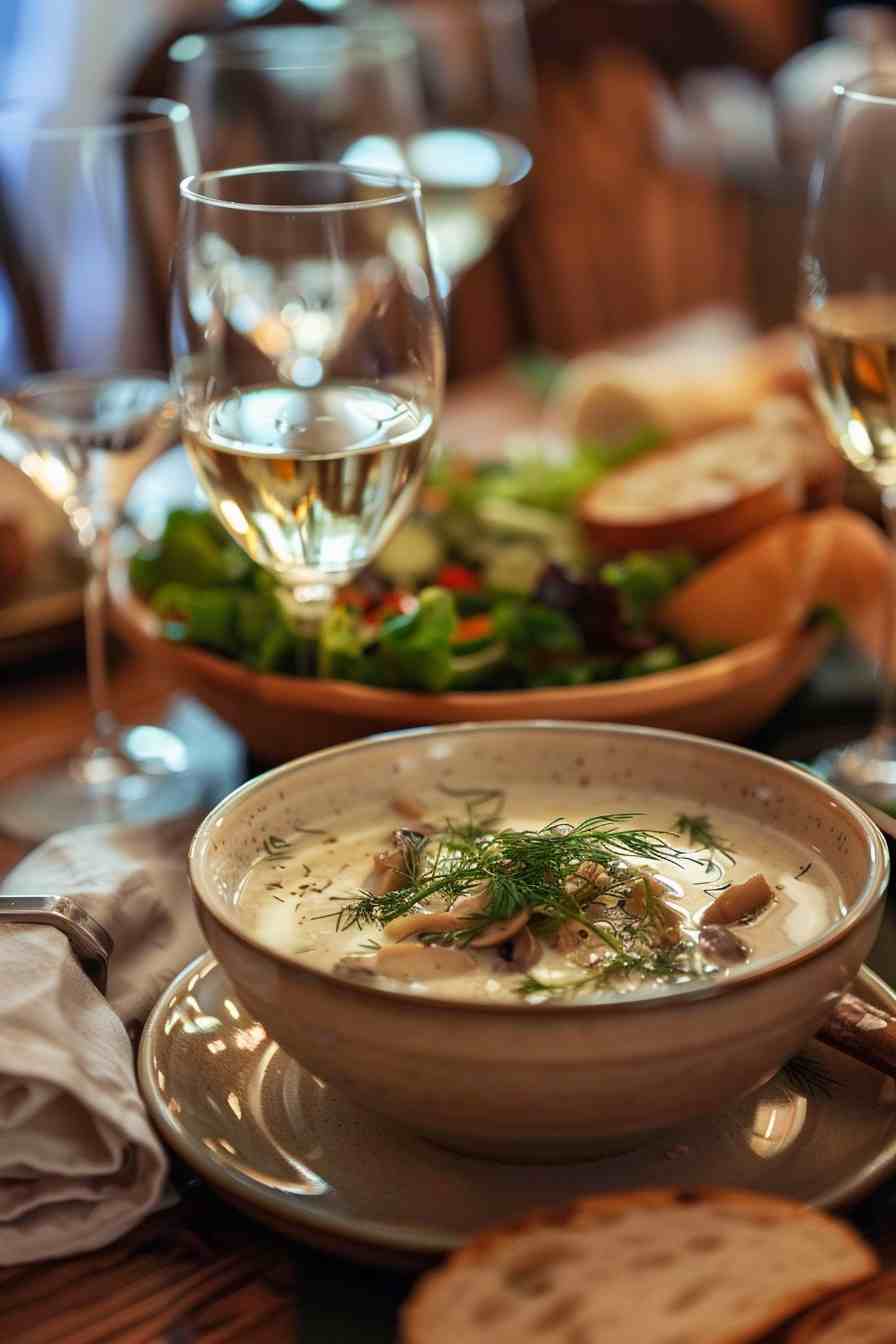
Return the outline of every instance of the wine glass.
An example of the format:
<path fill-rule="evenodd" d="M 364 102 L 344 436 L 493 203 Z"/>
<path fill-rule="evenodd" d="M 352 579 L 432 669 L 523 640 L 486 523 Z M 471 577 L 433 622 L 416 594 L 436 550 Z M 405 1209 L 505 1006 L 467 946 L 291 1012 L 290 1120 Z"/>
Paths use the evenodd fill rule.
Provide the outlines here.
<path fill-rule="evenodd" d="M 803 252 L 801 318 L 808 342 L 812 395 L 830 436 L 848 461 L 871 479 L 878 489 L 890 539 L 896 538 L 896 189 L 888 165 L 896 152 L 896 70 L 879 69 L 849 84 L 835 85 L 828 137 L 812 173 L 805 247 Z M 878 722 L 871 735 L 821 760 L 823 768 L 841 788 L 890 804 L 896 796 L 896 701 L 890 671 L 896 610 L 896 584 L 891 583 L 881 661 L 882 696 Z"/>
<path fill-rule="evenodd" d="M 534 82 L 525 9 L 522 0 L 407 0 L 398 11 L 415 36 L 425 122 L 424 128 L 403 141 L 402 150 L 409 171 L 421 179 L 431 246 L 437 263 L 452 285 L 491 249 L 522 203 L 522 185 L 532 166 L 531 145 L 535 128 Z M 360 162 L 361 143 L 343 155 L 351 162 Z"/>
<path fill-rule="evenodd" d="M 110 543 L 127 490 L 140 470 L 174 441 L 178 420 L 170 391 L 164 340 L 164 277 L 176 217 L 177 181 L 198 164 L 187 108 L 164 100 L 123 99 L 107 103 L 87 122 L 72 108 L 29 100 L 0 107 L 0 453 L 64 510 L 88 564 L 85 609 L 87 676 L 93 719 L 92 732 L 76 755 L 0 787 L 0 828 L 29 839 L 40 839 L 71 826 L 102 822 L 147 822 L 185 812 L 199 800 L 199 784 L 178 738 L 149 724 L 123 732 L 110 707 L 105 654 L 105 613 Z"/>
<path fill-rule="evenodd" d="M 172 337 L 174 381 L 180 398 L 183 434 L 195 472 L 220 521 L 249 556 L 294 593 L 297 624 L 313 632 L 325 614 L 335 588 L 350 581 L 378 552 L 409 514 L 425 474 L 441 410 L 445 357 L 435 288 L 421 212 L 419 183 L 405 177 L 329 164 L 271 164 L 203 174 L 184 181 L 178 244 L 173 268 Z"/>
<path fill-rule="evenodd" d="M 214 169 L 271 159 L 337 160 L 351 165 L 415 175 L 422 183 L 431 254 L 444 293 L 488 251 L 521 202 L 520 187 L 533 163 L 526 143 L 532 134 L 534 97 L 525 14 L 520 0 L 421 0 L 396 12 L 368 10 L 338 26 L 241 27 L 221 34 L 183 37 L 170 49 L 180 94 L 194 112 L 204 164 Z"/>

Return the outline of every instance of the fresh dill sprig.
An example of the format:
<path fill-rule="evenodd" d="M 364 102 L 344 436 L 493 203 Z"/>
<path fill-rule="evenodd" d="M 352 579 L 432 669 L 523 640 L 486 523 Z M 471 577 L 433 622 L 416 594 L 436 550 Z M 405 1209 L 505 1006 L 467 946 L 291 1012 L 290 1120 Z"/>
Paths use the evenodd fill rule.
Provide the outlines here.
<path fill-rule="evenodd" d="M 533 974 L 526 975 L 516 987 L 515 992 L 525 998 L 537 998 L 541 1001 L 555 1001 L 573 997 L 585 991 L 604 989 L 634 972 L 641 978 L 661 980 L 676 980 L 693 974 L 694 949 L 691 945 L 680 943 L 672 947 L 662 947 L 642 952 L 631 951 L 618 953 L 606 958 L 574 979 L 546 983 Z"/>
<path fill-rule="evenodd" d="M 674 824 L 675 831 L 680 835 L 684 835 L 693 847 L 707 851 L 710 856 L 716 852 L 731 863 L 735 857 L 726 844 L 714 831 L 710 819 L 704 814 L 692 816 L 680 813 L 676 818 Z"/>
<path fill-rule="evenodd" d="M 634 814 L 614 814 L 592 817 L 574 826 L 559 818 L 536 830 L 503 830 L 467 839 L 452 829 L 438 842 L 428 869 L 397 889 L 378 895 L 366 891 L 337 913 L 337 929 L 374 923 L 382 927 L 435 897 L 448 910 L 461 898 L 487 891 L 487 902 L 454 937 L 456 941 L 468 942 L 489 924 L 510 919 L 523 912 L 547 916 L 560 923 L 573 919 L 619 955 L 628 955 L 622 942 L 609 924 L 594 920 L 585 908 L 593 901 L 593 892 L 578 893 L 566 883 L 584 861 L 611 868 L 619 859 L 679 863 L 682 855 L 659 833 L 627 826 Z M 618 885 L 630 886 L 633 876 L 629 874 Z M 651 906 L 646 901 L 648 920 Z"/>
<path fill-rule="evenodd" d="M 506 791 L 499 788 L 477 787 L 455 787 L 440 781 L 437 787 L 447 796 L 464 800 L 466 817 L 460 822 L 446 820 L 446 834 L 459 843 L 472 844 L 495 828 L 501 820 L 506 800 Z"/>

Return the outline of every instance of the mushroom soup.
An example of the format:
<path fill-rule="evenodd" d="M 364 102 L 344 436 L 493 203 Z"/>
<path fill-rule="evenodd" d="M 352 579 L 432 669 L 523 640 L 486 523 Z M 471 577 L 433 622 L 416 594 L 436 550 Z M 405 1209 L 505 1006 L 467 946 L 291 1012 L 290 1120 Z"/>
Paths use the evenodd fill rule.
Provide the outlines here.
<path fill-rule="evenodd" d="M 414 803 L 398 800 L 389 816 L 380 805 L 358 819 L 350 835 L 270 836 L 239 887 L 238 907 L 247 928 L 262 942 L 315 968 L 406 993 L 456 999 L 538 1003 L 595 1001 L 703 978 L 736 976 L 740 968 L 782 956 L 820 936 L 844 910 L 842 888 L 832 869 L 818 854 L 775 830 L 723 809 L 698 810 L 684 801 L 597 795 L 583 812 L 581 795 L 558 790 L 554 815 L 546 815 L 542 795 L 528 797 L 522 787 L 510 796 L 484 788 L 435 794 Z"/>

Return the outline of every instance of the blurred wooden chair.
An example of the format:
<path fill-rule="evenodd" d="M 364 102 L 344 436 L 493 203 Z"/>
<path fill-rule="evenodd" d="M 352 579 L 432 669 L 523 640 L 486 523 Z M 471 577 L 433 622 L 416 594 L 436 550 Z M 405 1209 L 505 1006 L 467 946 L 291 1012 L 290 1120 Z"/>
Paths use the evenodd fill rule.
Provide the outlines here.
<path fill-rule="evenodd" d="M 721 183 L 662 163 L 655 144 L 658 100 L 669 97 L 679 79 L 694 70 L 737 66 L 761 77 L 769 71 L 768 43 L 761 40 L 765 0 L 725 0 L 711 5 L 682 0 L 555 0 L 533 8 L 531 34 L 538 81 L 540 134 L 523 211 L 502 246 L 463 281 L 455 298 L 452 347 L 454 372 L 465 373 L 498 362 L 514 344 L 535 344 L 565 354 L 609 341 L 708 303 L 746 304 L 748 296 L 748 228 L 745 203 Z M 780 30 L 774 58 L 786 56 L 788 41 L 798 41 L 801 0 L 782 0 L 779 16 L 792 12 L 793 24 Z M 755 12 L 758 30 L 751 33 L 749 23 Z"/>
<path fill-rule="evenodd" d="M 691 70 L 738 66 L 762 77 L 785 55 L 788 42 L 797 41 L 805 0 L 530 0 L 530 27 L 538 87 L 540 131 L 524 207 L 500 245 L 462 280 L 451 300 L 451 375 L 472 374 L 499 363 L 514 347 L 538 345 L 563 354 L 608 341 L 707 303 L 745 302 L 748 288 L 745 209 L 722 185 L 662 164 L 654 146 L 656 102 Z M 166 39 L 130 81 L 133 92 L 163 92 L 169 74 Z M 286 21 L 280 8 L 270 18 Z"/>

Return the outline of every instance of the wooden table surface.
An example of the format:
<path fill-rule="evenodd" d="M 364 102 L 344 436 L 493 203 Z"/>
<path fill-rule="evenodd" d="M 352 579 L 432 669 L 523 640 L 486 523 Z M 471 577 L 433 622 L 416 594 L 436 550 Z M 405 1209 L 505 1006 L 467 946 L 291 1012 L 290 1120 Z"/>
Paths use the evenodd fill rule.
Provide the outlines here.
<path fill-rule="evenodd" d="M 394 1340 L 396 1313 L 414 1278 L 411 1274 L 355 1264 L 283 1240 L 225 1205 L 186 1170 L 174 1169 L 180 1202 L 151 1218 L 118 1243 L 101 1251 L 61 1261 L 0 1271 L 0 1341 L 21 1344 L 243 1344 L 387 1344 Z M 0 670 L 0 777 L 7 778 L 74 748 L 87 729 L 88 715 L 80 654 L 70 652 L 45 658 L 37 665 Z M 755 745 L 782 756 L 807 758 L 820 748 L 859 734 L 867 726 L 871 686 L 852 661 L 834 656 L 820 670 L 811 684 L 760 736 Z M 174 689 L 149 662 L 121 654 L 114 678 L 116 706 L 123 721 L 162 720 Z M 876 1243 L 888 1264 L 896 1265 L 896 1179 L 851 1214 Z M 896 981 L 896 918 L 890 916 L 871 964 Z M 0 876 L 25 853 L 23 845 L 0 837 Z M 486 407 L 467 407 L 471 438 L 490 430 Z"/>

